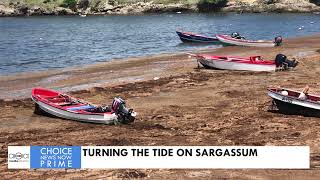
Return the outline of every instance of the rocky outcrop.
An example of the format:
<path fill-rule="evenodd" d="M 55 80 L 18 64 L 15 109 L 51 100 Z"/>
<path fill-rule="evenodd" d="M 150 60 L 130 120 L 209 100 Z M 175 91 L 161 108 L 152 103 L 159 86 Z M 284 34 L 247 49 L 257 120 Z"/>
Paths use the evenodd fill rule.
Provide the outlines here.
<path fill-rule="evenodd" d="M 0 4 L 0 16 L 10 16 L 15 15 L 15 10 L 13 8 L 7 7 L 4 5 Z"/>
<path fill-rule="evenodd" d="M 320 5 L 320 0 L 310 0 L 310 2 L 316 4 L 316 5 Z"/>
<path fill-rule="evenodd" d="M 230 0 L 227 5 L 228 6 L 222 9 L 222 10 L 226 12 L 316 12 L 320 11 L 320 7 L 313 3 L 310 3 L 309 0 Z"/>
<path fill-rule="evenodd" d="M 34 6 L 29 9 L 28 10 L 27 14 L 33 16 L 48 15 L 54 15 L 55 13 L 53 11 L 46 9 L 42 7 L 36 6 Z"/>
<path fill-rule="evenodd" d="M 77 3 L 76 8 L 79 9 L 85 9 L 89 8 L 90 3 L 89 0 L 78 0 Z"/>
<path fill-rule="evenodd" d="M 54 15 L 73 15 L 77 14 L 77 13 L 68 8 L 60 7 L 58 7 L 53 10 Z"/>
<path fill-rule="evenodd" d="M 151 13 L 167 12 L 190 11 L 196 11 L 196 6 L 192 6 L 181 4 L 170 4 L 166 5 L 162 4 L 155 4 L 152 2 L 145 2 L 147 3 L 141 2 L 126 5 L 118 4 L 113 4 L 113 5 L 106 3 L 100 3 L 96 4 L 93 8 L 91 8 L 92 12 L 108 14 L 132 14 Z"/>
<path fill-rule="evenodd" d="M 49 6 L 29 6 L 21 3 L 12 3 L 8 5 L 0 4 L 0 16 L 18 16 L 41 15 L 66 15 L 89 14 L 134 14 L 151 13 L 174 12 L 200 12 L 196 4 L 187 4 L 180 3 L 164 4 L 154 3 L 157 1 L 150 1 L 133 3 L 123 4 L 119 4 L 117 0 L 76 0 L 76 8 L 69 8 L 57 6 L 52 9 L 45 9 Z M 228 3 L 222 7 L 221 11 L 226 12 L 252 12 L 256 13 L 265 12 L 320 12 L 320 0 L 228 0 Z M 212 11 L 217 11 L 214 7 Z"/>

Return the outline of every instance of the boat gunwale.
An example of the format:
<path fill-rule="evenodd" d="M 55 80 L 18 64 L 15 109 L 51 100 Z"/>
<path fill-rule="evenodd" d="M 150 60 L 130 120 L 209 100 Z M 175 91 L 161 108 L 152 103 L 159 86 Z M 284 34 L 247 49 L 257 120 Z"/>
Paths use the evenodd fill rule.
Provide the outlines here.
<path fill-rule="evenodd" d="M 80 111 L 82 112 L 77 111 L 73 111 L 62 108 L 62 106 L 57 105 L 44 98 L 38 97 L 38 96 L 34 94 L 34 90 L 39 88 L 34 88 L 32 91 L 32 95 L 31 97 L 34 102 L 37 103 L 37 101 L 39 101 L 47 105 L 64 111 L 76 114 L 89 115 L 97 115 L 104 116 L 106 113 L 106 115 L 111 114 L 109 115 L 114 114 L 113 112 L 97 113 L 85 111 Z M 59 94 L 60 96 L 62 93 L 54 91 L 51 92 L 55 92 Z M 90 105 L 85 103 L 84 103 L 80 103 L 84 105 Z M 48 90 L 47 89 L 40 88 L 40 89 L 44 90 Z"/>
<path fill-rule="evenodd" d="M 260 63 L 256 63 L 260 61 L 251 61 L 250 58 L 233 57 L 224 56 L 215 56 L 217 57 L 227 57 L 227 59 L 223 59 L 213 58 L 211 57 L 216 57 L 210 55 L 209 59 L 208 57 L 207 59 L 208 55 L 197 55 L 196 58 L 201 57 L 202 57 L 202 59 L 214 61 L 221 61 L 230 62 L 246 64 L 255 65 L 260 65 L 271 66 L 275 66 L 275 62 L 273 60 L 273 62 L 269 60 L 261 60 Z"/>
<path fill-rule="evenodd" d="M 231 41 L 239 42 L 240 43 L 259 44 L 273 44 L 275 47 L 275 43 L 272 41 L 265 40 L 257 41 L 259 40 L 254 41 L 256 40 L 252 40 L 236 39 L 231 37 L 227 35 L 223 35 L 220 34 L 216 35 L 217 39 L 221 40 L 219 38 Z M 225 41 L 224 43 L 226 43 Z"/>
<path fill-rule="evenodd" d="M 287 92 L 301 93 L 301 92 L 293 90 L 282 88 L 268 88 L 267 91 L 271 93 L 276 94 L 282 97 L 292 98 L 293 99 L 299 102 L 305 102 L 314 104 L 319 105 L 319 111 L 320 109 L 320 95 L 312 95 L 308 94 L 308 96 L 319 98 L 319 101 L 316 101 L 312 100 L 309 98 L 305 100 L 299 99 L 298 97 L 292 96 L 288 96 L 284 95 L 279 92 L 278 92 L 274 90 L 289 91 Z M 281 100 L 283 99 L 277 99 L 279 100 L 283 102 L 289 103 L 288 102 Z M 274 99 L 273 96 L 272 98 Z M 295 105 L 297 105 L 296 103 Z"/>

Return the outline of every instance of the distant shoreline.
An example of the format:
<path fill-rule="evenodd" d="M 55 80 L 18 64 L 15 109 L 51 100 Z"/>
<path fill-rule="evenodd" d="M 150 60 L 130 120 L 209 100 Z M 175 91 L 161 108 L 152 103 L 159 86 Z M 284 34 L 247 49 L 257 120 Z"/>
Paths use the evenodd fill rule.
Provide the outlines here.
<path fill-rule="evenodd" d="M 3 4 L 5 3 L 0 4 L 0 17 L 32 16 L 60 16 L 64 15 L 75 16 L 80 15 L 84 16 L 89 15 L 133 15 L 137 14 L 164 13 L 199 13 L 204 11 L 199 10 L 197 4 L 189 4 L 177 3 L 163 4 L 151 2 L 141 2 L 125 4 L 106 4 L 95 6 L 89 4 L 85 6 L 77 4 L 74 8 L 62 7 L 56 4 L 52 7 L 48 8 L 47 5 L 32 5 L 17 3 Z M 267 4 L 262 1 L 256 1 L 252 3 L 246 0 L 238 1 L 229 0 L 225 6 L 214 10 L 206 11 L 208 13 L 222 12 L 223 13 L 233 12 L 238 13 L 315 13 L 320 14 L 320 6 L 309 2 L 302 2 L 298 4 L 294 3 L 288 3 L 291 1 L 286 1 L 282 3 L 271 3 Z M 82 0 L 86 2 L 90 0 Z"/>

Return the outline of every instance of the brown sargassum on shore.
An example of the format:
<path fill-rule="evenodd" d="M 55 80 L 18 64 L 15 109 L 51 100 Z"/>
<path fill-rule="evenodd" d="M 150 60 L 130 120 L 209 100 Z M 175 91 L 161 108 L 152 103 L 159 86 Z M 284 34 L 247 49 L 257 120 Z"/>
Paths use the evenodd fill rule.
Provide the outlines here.
<path fill-rule="evenodd" d="M 0 100 L 0 164 L 0 172 L 4 178 L 48 178 L 52 177 L 61 178 L 142 178 L 147 177 L 161 179 L 171 179 L 180 177 L 185 179 L 200 178 L 204 179 L 213 178 L 237 178 L 280 179 L 288 178 L 307 179 L 319 179 L 320 173 L 320 119 L 312 117 L 290 116 L 266 111 L 272 100 L 265 94 L 268 86 L 280 86 L 295 89 L 301 89 L 307 84 L 311 87 L 310 92 L 320 93 L 320 83 L 319 79 L 320 65 L 320 35 L 315 36 L 285 40 L 283 47 L 266 48 L 228 47 L 215 50 L 207 50 L 207 53 L 223 55 L 227 54 L 242 56 L 248 56 L 252 54 L 260 54 L 267 59 L 272 59 L 276 54 L 281 52 L 286 54 L 290 57 L 296 57 L 300 62 L 299 66 L 292 71 L 276 72 L 245 72 L 198 69 L 195 61 L 182 54 L 166 55 L 132 59 L 127 61 L 107 63 L 68 71 L 69 80 L 62 79 L 50 85 L 54 87 L 74 86 L 76 78 L 87 79 L 79 83 L 89 83 L 96 82 L 101 75 L 106 79 L 114 77 L 114 73 L 110 73 L 111 69 L 121 66 L 123 70 L 119 74 L 122 78 L 142 75 L 144 79 L 138 79 L 115 82 L 101 86 L 68 92 L 73 96 L 82 98 L 97 104 L 109 102 L 113 96 L 119 95 L 126 99 L 128 104 L 138 112 L 138 119 L 131 125 L 108 126 L 83 123 L 36 115 L 33 114 L 33 104 L 29 98 L 13 100 L 8 98 Z M 7 145 L 103 145 L 107 146 L 124 145 L 193 145 L 221 146 L 226 145 L 254 145 L 258 146 L 273 145 L 308 145 L 311 149 L 311 170 L 158 170 L 7 170 Z M 13 89 L 25 90 L 29 82 L 38 83 L 45 78 L 57 75 L 54 72 L 29 75 L 24 77 L 0 77 L 0 83 L 5 85 L 1 89 Z M 21 80 L 26 84 L 17 85 Z M 161 78 L 157 80 L 152 79 L 156 76 Z"/>

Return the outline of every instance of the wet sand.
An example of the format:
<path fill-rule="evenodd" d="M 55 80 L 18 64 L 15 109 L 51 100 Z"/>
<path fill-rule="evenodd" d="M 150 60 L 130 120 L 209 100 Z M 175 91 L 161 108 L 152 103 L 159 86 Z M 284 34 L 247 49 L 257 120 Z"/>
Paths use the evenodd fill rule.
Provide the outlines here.
<path fill-rule="evenodd" d="M 93 178 L 140 178 L 173 179 L 180 178 L 187 179 L 195 178 L 206 179 L 210 178 L 257 179 L 320 179 L 320 118 L 280 114 L 266 111 L 272 100 L 266 95 L 266 88 L 274 86 L 280 86 L 295 89 L 301 89 L 308 84 L 312 93 L 320 93 L 320 83 L 318 78 L 320 70 L 320 35 L 286 40 L 283 47 L 269 48 L 228 47 L 215 50 L 205 50 L 211 54 L 246 56 L 253 54 L 263 55 L 266 59 L 273 59 L 277 53 L 283 53 L 291 57 L 296 57 L 300 62 L 299 66 L 293 71 L 280 72 L 242 72 L 218 70 L 196 69 L 197 65 L 194 59 L 190 59 L 184 54 L 170 54 L 97 64 L 85 67 L 52 71 L 0 77 L 1 106 L 0 119 L 0 173 L 6 178 Z M 7 145 L 164 145 L 210 145 L 214 146 L 225 145 L 308 145 L 311 149 L 311 170 L 305 170 L 147 170 L 7 170 Z M 134 124 L 128 125 L 111 126 L 82 123 L 37 115 L 33 114 L 34 105 L 28 97 L 33 86 L 40 86 L 59 89 L 92 102 L 109 104 L 114 96 L 119 95 L 125 98 L 128 104 L 138 112 L 138 118 Z M 161 77 L 157 80 L 153 80 L 154 77 Z"/>

